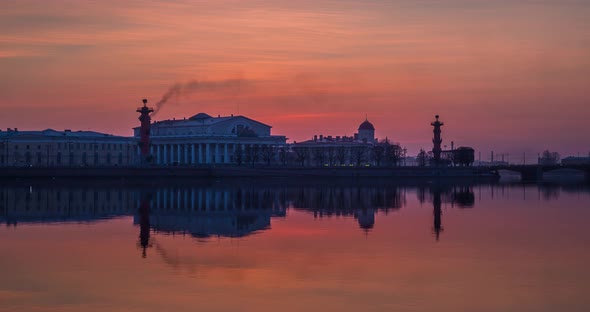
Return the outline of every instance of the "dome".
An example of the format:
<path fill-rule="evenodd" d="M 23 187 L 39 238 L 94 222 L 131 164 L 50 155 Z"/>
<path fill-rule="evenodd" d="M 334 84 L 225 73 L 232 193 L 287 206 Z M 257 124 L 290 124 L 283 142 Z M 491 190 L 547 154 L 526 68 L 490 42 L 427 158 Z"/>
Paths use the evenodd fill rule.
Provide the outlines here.
<path fill-rule="evenodd" d="M 361 123 L 358 129 L 359 130 L 375 130 L 374 126 L 367 120 L 366 120 L 362 123 Z"/>

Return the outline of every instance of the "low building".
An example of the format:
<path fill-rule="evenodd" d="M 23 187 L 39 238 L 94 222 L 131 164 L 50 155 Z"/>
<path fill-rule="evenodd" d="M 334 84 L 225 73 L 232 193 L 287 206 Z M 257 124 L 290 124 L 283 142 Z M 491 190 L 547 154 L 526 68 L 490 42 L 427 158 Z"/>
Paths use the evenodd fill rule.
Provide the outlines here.
<path fill-rule="evenodd" d="M 562 165 L 586 165 L 590 164 L 590 157 L 576 157 L 570 156 L 562 159 L 561 162 Z"/>
<path fill-rule="evenodd" d="M 273 159 L 277 157 L 277 148 L 286 146 L 286 136 L 271 135 L 271 126 L 243 116 L 223 116 L 213 117 L 204 113 L 200 113 L 188 118 L 158 121 L 151 124 L 150 131 L 151 142 L 150 151 L 152 164 L 165 165 L 227 164 L 247 162 L 248 157 L 251 163 L 262 162 L 262 152 L 266 151 L 272 155 Z M 134 134 L 137 141 L 140 137 L 140 127 L 135 127 Z"/>
<path fill-rule="evenodd" d="M 367 119 L 359 125 L 358 132 L 351 136 L 332 136 L 316 135 L 310 140 L 295 143 L 291 145 L 294 161 L 303 166 L 311 165 L 322 166 L 368 166 L 397 165 L 402 157 L 403 152 L 399 145 L 390 143 L 387 139 L 380 143 L 375 137 L 375 128 Z"/>
<path fill-rule="evenodd" d="M 0 131 L 0 166 L 39 166 L 43 167 L 54 166 L 123 166 L 135 164 L 137 152 L 137 145 L 134 138 L 118 136 L 91 131 L 73 131 L 69 130 L 59 131 L 48 129 L 40 131 L 21 131 L 9 128 L 5 131 Z"/>

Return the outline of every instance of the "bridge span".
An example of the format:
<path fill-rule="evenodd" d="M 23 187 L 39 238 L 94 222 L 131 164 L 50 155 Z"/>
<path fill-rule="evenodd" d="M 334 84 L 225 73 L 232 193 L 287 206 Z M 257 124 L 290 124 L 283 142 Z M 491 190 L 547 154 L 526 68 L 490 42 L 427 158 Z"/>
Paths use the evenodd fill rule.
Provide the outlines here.
<path fill-rule="evenodd" d="M 492 166 L 488 168 L 494 172 L 498 172 L 502 170 L 510 171 L 520 173 L 522 181 L 541 181 L 545 173 L 561 169 L 570 169 L 580 171 L 585 173 L 586 179 L 590 181 L 590 164 L 578 165 L 565 165 L 558 164 L 554 165 L 510 165 Z"/>

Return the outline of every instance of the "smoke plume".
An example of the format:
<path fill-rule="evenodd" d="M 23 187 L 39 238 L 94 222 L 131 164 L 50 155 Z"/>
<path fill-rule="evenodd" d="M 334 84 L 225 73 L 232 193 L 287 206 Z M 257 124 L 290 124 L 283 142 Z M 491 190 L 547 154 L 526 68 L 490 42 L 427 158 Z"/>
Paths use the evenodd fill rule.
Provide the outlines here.
<path fill-rule="evenodd" d="M 182 96 L 189 96 L 194 93 L 199 92 L 223 92 L 235 95 L 241 91 L 245 84 L 245 80 L 240 78 L 236 79 L 231 79 L 214 81 L 196 80 L 190 81 L 184 84 L 178 83 L 171 86 L 158 102 L 155 105 L 152 117 L 156 115 L 169 100 L 173 98 L 178 98 Z"/>

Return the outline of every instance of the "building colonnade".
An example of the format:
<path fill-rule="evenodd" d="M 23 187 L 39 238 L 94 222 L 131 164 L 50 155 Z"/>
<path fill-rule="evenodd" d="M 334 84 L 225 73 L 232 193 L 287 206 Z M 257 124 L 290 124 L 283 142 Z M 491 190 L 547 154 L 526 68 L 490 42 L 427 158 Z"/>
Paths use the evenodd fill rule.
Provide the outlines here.
<path fill-rule="evenodd" d="M 248 146 L 253 152 L 255 149 L 259 156 L 264 148 L 270 149 L 274 147 L 276 156 L 276 150 L 280 145 L 275 144 L 245 143 L 236 143 L 234 142 L 220 143 L 211 142 L 207 143 L 160 143 L 156 142 L 151 144 L 150 149 L 150 153 L 152 157 L 152 163 L 159 165 L 170 165 L 174 164 L 185 165 L 212 164 L 228 164 L 236 162 L 235 158 L 236 150 L 241 149 L 244 160 L 247 155 Z M 261 160 L 262 157 L 257 157 Z"/>

